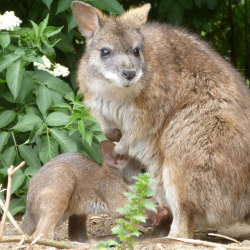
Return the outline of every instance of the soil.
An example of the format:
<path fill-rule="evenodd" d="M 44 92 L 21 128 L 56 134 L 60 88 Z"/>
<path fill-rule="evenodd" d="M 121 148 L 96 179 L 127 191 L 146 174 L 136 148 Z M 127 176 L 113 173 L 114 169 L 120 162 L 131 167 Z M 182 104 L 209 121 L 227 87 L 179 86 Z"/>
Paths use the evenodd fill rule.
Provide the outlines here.
<path fill-rule="evenodd" d="M 224 244 L 231 247 L 243 247 L 250 250 L 250 225 L 235 224 L 237 225 L 219 229 L 210 228 L 195 230 L 194 235 L 194 239 Z M 215 247 L 209 247 L 174 241 L 167 239 L 155 237 L 153 228 L 146 228 L 140 225 L 140 228 L 142 235 L 136 243 L 134 249 L 138 249 L 146 250 L 150 249 L 155 250 L 210 250 L 212 249 L 217 250 L 227 249 L 224 247 L 219 246 Z M 79 243 L 73 242 L 77 247 L 79 249 L 94 249 L 97 243 L 103 240 L 114 239 L 115 237 L 111 235 L 111 228 L 116 225 L 116 220 L 108 215 L 100 215 L 96 216 L 89 216 L 88 219 L 87 224 L 89 239 L 87 243 Z M 66 220 L 60 227 L 55 230 L 54 240 L 62 242 L 69 243 L 67 234 L 68 226 Z M 5 224 L 4 236 L 19 235 L 8 220 Z M 17 249 L 17 243 L 0 243 L 0 249 L 2 250 Z M 208 233 L 213 233 L 222 235 L 233 238 L 239 241 L 239 243 L 232 243 L 232 241 L 224 239 L 220 237 L 209 236 Z M 36 244 L 31 248 L 34 249 L 55 250 L 58 248 L 44 246 Z M 20 216 L 15 217 L 19 226 L 21 225 L 22 221 Z M 21 249 L 29 249 L 27 248 L 18 248 Z"/>

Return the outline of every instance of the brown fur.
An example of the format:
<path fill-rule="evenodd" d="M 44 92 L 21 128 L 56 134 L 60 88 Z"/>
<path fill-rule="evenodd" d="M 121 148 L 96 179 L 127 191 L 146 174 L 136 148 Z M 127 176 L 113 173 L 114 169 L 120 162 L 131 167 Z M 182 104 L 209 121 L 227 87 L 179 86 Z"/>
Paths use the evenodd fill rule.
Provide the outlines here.
<path fill-rule="evenodd" d="M 128 203 L 128 199 L 123 193 L 129 191 L 129 186 L 135 182 L 132 176 L 138 175 L 140 171 L 146 170 L 137 160 L 130 158 L 123 161 L 116 161 L 112 156 L 114 144 L 107 141 L 101 142 L 101 152 L 105 162 L 102 166 L 85 155 L 78 153 L 65 153 L 56 157 L 43 166 L 32 179 L 29 186 L 27 198 L 27 210 L 24 222 L 22 225 L 22 230 L 29 235 L 37 236 L 43 232 L 43 237 L 53 239 L 54 229 L 62 223 L 65 219 L 69 217 L 69 225 L 68 232 L 70 240 L 84 242 L 87 238 L 86 220 L 89 213 L 94 214 L 107 213 L 116 217 L 121 215 L 116 210 Z"/>
<path fill-rule="evenodd" d="M 149 8 L 148 4 L 140 8 L 130 10 L 117 18 L 107 17 L 101 22 L 97 13 L 92 14 L 98 28 L 88 37 L 83 33 L 87 38 L 86 50 L 79 64 L 78 77 L 79 86 L 84 95 L 84 100 L 94 116 L 100 121 L 104 134 L 111 140 L 120 140 L 115 149 L 116 157 L 121 158 L 128 154 L 135 156 L 149 167 L 149 172 L 157 181 L 154 187 L 158 202 L 169 209 L 174 217 L 169 236 L 192 238 L 195 221 L 199 224 L 205 223 L 211 226 L 226 225 L 238 222 L 248 221 L 250 212 L 250 95 L 240 74 L 216 53 L 204 42 L 184 29 L 165 24 L 153 23 L 145 23 Z M 78 8 L 80 15 L 84 15 L 93 8 L 85 4 L 85 10 L 81 9 L 81 4 L 74 1 L 72 8 L 80 29 L 83 25 L 74 9 Z M 122 75 L 123 69 L 136 72 L 136 77 L 126 81 Z M 111 48 L 109 57 L 103 58 L 99 52 L 104 47 Z M 135 57 L 134 50 L 137 46 L 141 48 L 139 57 Z M 122 138 L 113 130 L 118 128 L 122 133 Z M 138 20 L 138 15 L 143 16 Z"/>

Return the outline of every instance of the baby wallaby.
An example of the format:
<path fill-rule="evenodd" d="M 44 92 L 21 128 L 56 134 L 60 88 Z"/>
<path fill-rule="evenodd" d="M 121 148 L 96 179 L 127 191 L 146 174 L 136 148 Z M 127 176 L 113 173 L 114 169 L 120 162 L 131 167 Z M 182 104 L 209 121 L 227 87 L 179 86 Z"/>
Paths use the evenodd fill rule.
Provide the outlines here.
<path fill-rule="evenodd" d="M 211 226 L 220 226 L 250 220 L 250 94 L 241 76 L 232 66 L 216 53 L 204 42 L 184 29 L 166 24 L 154 23 L 146 23 L 151 4 L 132 9 L 117 17 L 106 16 L 101 11 L 81 2 L 72 2 L 72 9 L 80 30 L 86 39 L 85 53 L 80 61 L 77 78 L 80 89 L 84 94 L 84 101 L 90 109 L 92 114 L 101 124 L 103 132 L 109 140 L 119 141 L 114 150 L 116 158 L 122 158 L 127 155 L 135 156 L 143 163 L 147 165 L 152 178 L 157 179 L 154 188 L 159 205 L 167 208 L 173 217 L 169 237 L 192 238 L 194 224 L 204 222 Z"/>
<path fill-rule="evenodd" d="M 69 240 L 83 242 L 87 240 L 86 220 L 88 214 L 95 214 L 106 213 L 112 216 L 117 217 L 121 215 L 115 211 L 130 201 L 123 193 L 129 191 L 129 186 L 136 181 L 131 176 L 136 176 L 140 173 L 145 172 L 145 167 L 136 160 L 131 158 L 120 161 L 116 161 L 113 156 L 114 143 L 107 141 L 103 141 L 100 145 L 101 154 L 104 160 L 103 166 L 99 164 L 85 155 L 78 153 L 65 153 L 57 156 L 42 167 L 32 179 L 29 186 L 27 197 L 27 206 L 26 215 L 22 226 L 22 230 L 29 235 L 37 236 L 43 232 L 43 237 L 53 239 L 54 229 L 62 223 L 67 218 L 69 218 L 68 229 Z"/>

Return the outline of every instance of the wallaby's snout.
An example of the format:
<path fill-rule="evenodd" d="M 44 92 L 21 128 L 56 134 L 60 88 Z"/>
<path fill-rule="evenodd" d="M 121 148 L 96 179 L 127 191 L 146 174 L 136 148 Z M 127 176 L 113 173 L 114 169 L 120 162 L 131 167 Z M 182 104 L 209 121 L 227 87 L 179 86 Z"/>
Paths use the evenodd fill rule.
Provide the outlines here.
<path fill-rule="evenodd" d="M 122 74 L 121 72 L 122 77 L 123 77 L 128 80 L 132 80 L 136 75 L 136 71 L 132 71 L 122 70 Z"/>

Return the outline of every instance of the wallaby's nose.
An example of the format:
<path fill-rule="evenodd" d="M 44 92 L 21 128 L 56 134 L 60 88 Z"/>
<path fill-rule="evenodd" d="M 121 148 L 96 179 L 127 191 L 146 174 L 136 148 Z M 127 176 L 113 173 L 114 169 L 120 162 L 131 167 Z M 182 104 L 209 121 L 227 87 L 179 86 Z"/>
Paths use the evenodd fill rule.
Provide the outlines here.
<path fill-rule="evenodd" d="M 134 78 L 136 74 L 136 71 L 132 71 L 122 70 L 122 77 L 127 78 L 125 79 L 130 80 Z"/>

